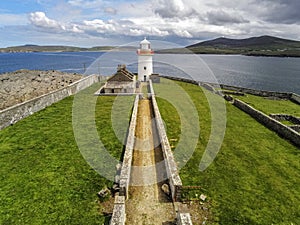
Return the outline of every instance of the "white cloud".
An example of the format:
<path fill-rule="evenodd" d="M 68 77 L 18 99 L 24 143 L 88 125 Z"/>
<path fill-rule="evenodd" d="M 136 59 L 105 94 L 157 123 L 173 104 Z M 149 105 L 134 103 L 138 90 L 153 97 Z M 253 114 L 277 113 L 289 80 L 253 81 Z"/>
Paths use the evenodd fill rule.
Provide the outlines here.
<path fill-rule="evenodd" d="M 177 36 L 185 38 L 191 38 L 194 36 L 188 32 L 189 31 L 183 30 L 177 30 L 179 31 L 175 30 L 174 31 L 174 32 Z"/>
<path fill-rule="evenodd" d="M 287 18 L 287 10 L 292 7 L 286 7 L 284 12 L 282 12 L 281 17 L 286 19 L 281 23 L 275 17 L 271 19 L 272 14 L 267 10 L 277 12 L 280 5 L 284 5 L 282 0 L 275 0 L 274 6 L 270 8 L 271 0 L 261 0 L 262 4 L 258 4 L 258 0 L 247 0 L 243 1 L 237 0 L 228 1 L 218 0 L 203 1 L 185 0 L 170 0 L 126 1 L 92 0 L 88 1 L 80 0 L 68 0 L 64 7 L 66 11 L 69 6 L 72 13 L 75 8 L 76 16 L 71 16 L 66 19 L 59 17 L 52 13 L 46 15 L 44 12 L 34 12 L 29 15 L 29 20 L 32 25 L 39 28 L 40 32 L 67 33 L 64 35 L 71 35 L 75 32 L 79 37 L 100 38 L 108 38 L 121 40 L 132 37 L 141 36 L 150 36 L 153 38 L 172 38 L 175 40 L 194 40 L 207 39 L 222 36 L 237 37 L 235 38 L 261 35 L 265 34 L 294 37 L 300 37 L 300 29 L 293 29 L 293 25 L 298 28 L 297 23 L 292 23 L 297 17 Z"/>
<path fill-rule="evenodd" d="M 29 19 L 31 23 L 38 27 L 52 29 L 59 30 L 64 29 L 64 26 L 58 22 L 54 20 L 50 19 L 46 16 L 44 12 L 33 12 L 35 13 L 30 13 L 29 18 Z"/>
<path fill-rule="evenodd" d="M 154 2 L 154 12 L 158 14 L 160 16 L 164 18 L 181 17 L 188 17 L 193 15 L 194 13 L 195 15 L 195 10 L 189 5 L 185 4 L 182 0 L 158 0 Z"/>
<path fill-rule="evenodd" d="M 116 25 L 119 25 L 112 20 L 108 21 L 109 22 L 104 22 L 104 21 L 99 19 L 95 19 L 95 20 L 88 21 L 84 21 L 82 26 L 80 27 L 82 28 L 86 31 L 95 31 L 98 33 L 108 33 L 106 32 L 112 33 L 116 31 Z"/>
<path fill-rule="evenodd" d="M 59 22 L 55 20 L 51 19 L 48 18 L 44 12 L 35 12 L 29 14 L 29 19 L 31 23 L 35 26 L 45 30 L 48 32 L 66 32 L 83 33 L 83 30 L 81 30 L 79 25 L 75 24 L 71 24 Z"/>
<path fill-rule="evenodd" d="M 210 24 L 217 25 L 231 24 L 240 23 L 247 23 L 250 22 L 242 17 L 244 16 L 239 15 L 239 13 L 231 11 L 232 12 L 227 12 L 223 10 L 213 10 L 206 13 L 207 18 L 207 22 Z"/>

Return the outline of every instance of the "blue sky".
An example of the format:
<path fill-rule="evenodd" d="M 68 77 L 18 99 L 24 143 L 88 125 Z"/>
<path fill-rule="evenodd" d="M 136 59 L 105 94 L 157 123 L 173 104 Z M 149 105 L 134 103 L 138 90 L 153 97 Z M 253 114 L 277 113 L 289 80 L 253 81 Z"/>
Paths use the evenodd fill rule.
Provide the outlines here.
<path fill-rule="evenodd" d="M 146 35 L 149 39 L 172 42 L 178 44 L 185 45 L 222 36 L 233 38 L 243 38 L 262 35 L 272 35 L 281 37 L 300 40 L 300 0 L 233 0 L 229 1 L 223 0 L 212 0 L 208 1 L 200 0 L 128 0 L 38 0 L 9 0 L 0 2 L 0 47 L 13 46 L 27 44 L 52 45 L 69 45 L 86 47 L 104 45 L 120 45 L 139 40 Z"/>
<path fill-rule="evenodd" d="M 40 4 L 37 3 L 37 1 L 31 1 L 13 0 L 11 1 L 4 1 L 0 2 L 0 5 L 1 13 L 9 13 L 13 14 L 14 13 L 18 14 L 27 13 L 34 11 L 40 10 L 42 9 Z"/>

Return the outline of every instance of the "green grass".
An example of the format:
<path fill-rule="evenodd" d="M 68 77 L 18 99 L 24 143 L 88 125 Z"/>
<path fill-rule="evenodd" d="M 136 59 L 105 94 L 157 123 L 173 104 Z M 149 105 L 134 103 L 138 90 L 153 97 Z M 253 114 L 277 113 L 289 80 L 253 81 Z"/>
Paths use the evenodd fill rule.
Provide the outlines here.
<path fill-rule="evenodd" d="M 166 114 L 170 115 L 168 117 L 164 117 L 164 122 L 163 120 L 166 129 L 168 138 L 170 143 L 171 148 L 174 149 L 177 145 L 180 139 L 180 132 L 181 128 L 180 123 L 180 118 L 177 112 L 175 107 L 172 105 L 167 103 L 169 102 L 164 99 L 159 97 L 156 98 L 157 102 L 157 103 L 160 109 L 161 114 L 166 115 Z"/>
<path fill-rule="evenodd" d="M 246 96 L 242 96 L 236 97 L 239 99 L 247 103 L 257 109 L 267 114 L 267 115 L 272 114 L 287 114 L 295 116 L 300 117 L 300 106 L 293 102 L 289 100 L 274 100 L 258 96 L 252 95 L 247 94 Z"/>
<path fill-rule="evenodd" d="M 248 115 L 226 102 L 227 112 L 227 125 L 226 134 L 221 149 L 213 163 L 203 172 L 199 172 L 199 164 L 207 143 L 210 131 L 209 108 L 203 91 L 198 87 L 194 85 L 178 82 L 189 94 L 193 100 L 199 113 L 201 131 L 198 144 L 192 157 L 180 172 L 184 185 L 194 185 L 201 186 L 212 203 L 214 220 L 220 224 L 300 224 L 300 175 L 299 177 L 300 165 L 299 158 L 300 154 L 299 150 L 288 142 L 280 138 L 273 132 L 261 125 Z M 167 113 L 171 103 L 159 100 L 158 102 L 163 119 L 167 122 L 170 114 Z M 166 123 L 169 131 L 174 127 L 178 127 L 178 121 L 174 120 L 174 122 Z"/>
<path fill-rule="evenodd" d="M 111 96 L 102 96 L 98 98 L 96 108 L 96 123 L 97 129 L 100 139 L 104 144 L 106 150 L 116 159 L 121 160 L 124 145 L 126 140 L 125 140 L 131 115 L 131 109 L 133 105 L 134 99 L 135 96 L 123 96 L 119 97 Z M 111 124 L 114 119 L 115 125 Z M 114 109 L 114 104 L 118 105 Z"/>
<path fill-rule="evenodd" d="M 102 177 L 89 166 L 82 156 L 75 142 L 72 124 L 72 107 L 74 97 L 69 97 L 19 122 L 12 126 L 0 131 L 0 224 L 106 224 L 109 218 L 100 214 L 101 208 L 96 193 L 104 187 L 111 185 L 111 181 Z M 113 130 L 109 128 L 111 123 L 109 119 L 110 111 L 115 97 L 99 97 L 97 101 L 96 114 L 99 135 L 109 152 L 119 160 L 122 153 L 122 145 L 114 135 Z M 84 91 L 88 95 L 95 99 L 92 95 L 99 87 L 99 83 Z"/>

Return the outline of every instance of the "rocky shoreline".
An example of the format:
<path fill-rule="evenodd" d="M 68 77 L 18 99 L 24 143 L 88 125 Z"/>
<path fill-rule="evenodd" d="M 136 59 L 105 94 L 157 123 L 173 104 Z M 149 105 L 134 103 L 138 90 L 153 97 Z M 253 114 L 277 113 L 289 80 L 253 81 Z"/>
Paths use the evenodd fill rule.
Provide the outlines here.
<path fill-rule="evenodd" d="M 56 90 L 63 88 L 76 81 L 81 79 L 82 75 L 70 73 L 66 73 L 58 71 L 53 70 L 49 71 L 27 70 L 18 70 L 18 71 L 2 74 L 0 76 L 0 110 L 2 110 L 17 104 L 34 98 L 50 92 Z"/>

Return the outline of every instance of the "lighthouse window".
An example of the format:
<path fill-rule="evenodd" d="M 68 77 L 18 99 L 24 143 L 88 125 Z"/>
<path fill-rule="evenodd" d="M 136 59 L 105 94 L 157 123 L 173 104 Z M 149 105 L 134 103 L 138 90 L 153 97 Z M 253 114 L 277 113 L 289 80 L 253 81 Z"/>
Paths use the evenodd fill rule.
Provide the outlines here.
<path fill-rule="evenodd" d="M 148 68 L 144 67 L 144 71 L 145 70 Z"/>

